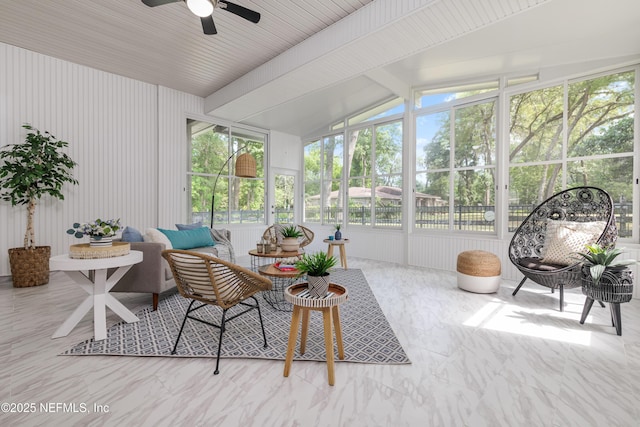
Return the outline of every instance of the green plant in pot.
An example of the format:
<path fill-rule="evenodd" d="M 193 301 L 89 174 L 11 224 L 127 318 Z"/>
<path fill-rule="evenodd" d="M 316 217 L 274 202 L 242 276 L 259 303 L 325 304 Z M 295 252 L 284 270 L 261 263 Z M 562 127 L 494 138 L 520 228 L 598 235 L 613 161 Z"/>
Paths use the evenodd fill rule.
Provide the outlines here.
<path fill-rule="evenodd" d="M 615 259 L 624 252 L 622 249 L 602 247 L 596 244 L 586 246 L 588 252 L 584 253 L 577 253 L 582 259 L 583 266 L 587 267 L 591 278 L 594 285 L 598 286 L 602 278 L 606 271 L 616 270 L 620 271 L 625 269 L 629 265 L 636 263 L 638 261 L 631 259 Z"/>
<path fill-rule="evenodd" d="M 79 183 L 72 177 L 72 171 L 76 164 L 62 149 L 68 146 L 67 142 L 59 140 L 48 132 L 42 133 L 26 123 L 23 127 L 29 131 L 23 143 L 6 145 L 0 152 L 0 158 L 3 162 L 0 168 L 0 199 L 11 202 L 12 206 L 27 205 L 27 226 L 23 247 L 8 249 L 13 283 L 14 287 L 23 287 L 43 285 L 49 282 L 49 259 L 51 251 L 50 246 L 35 246 L 34 216 L 37 203 L 45 194 L 63 201 L 62 186 L 66 183 L 75 184 Z"/>
<path fill-rule="evenodd" d="M 317 252 L 313 254 L 304 254 L 300 260 L 294 264 L 300 275 L 306 274 L 308 283 L 309 291 L 312 296 L 321 297 L 326 295 L 329 287 L 329 269 L 335 266 L 337 262 L 336 258 L 330 257 L 324 252 Z"/>
<path fill-rule="evenodd" d="M 290 252 L 298 251 L 299 247 L 299 238 L 303 236 L 302 232 L 298 228 L 297 226 L 292 224 L 293 225 L 283 226 L 281 232 L 283 239 L 281 246 L 283 251 Z"/>
<path fill-rule="evenodd" d="M 616 259 L 624 250 L 611 247 L 602 247 L 595 244 L 593 245 L 587 245 L 587 253 L 578 253 L 582 259 L 582 292 L 589 298 L 603 302 L 616 303 L 627 302 L 631 300 L 633 291 L 633 272 L 626 267 L 638 261 L 631 259 Z"/>

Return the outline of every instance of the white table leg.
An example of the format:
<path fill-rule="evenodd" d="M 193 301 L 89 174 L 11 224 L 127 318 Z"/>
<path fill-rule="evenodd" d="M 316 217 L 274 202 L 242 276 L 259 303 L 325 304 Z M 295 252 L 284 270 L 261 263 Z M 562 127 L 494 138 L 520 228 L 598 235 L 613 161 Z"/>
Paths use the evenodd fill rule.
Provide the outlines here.
<path fill-rule="evenodd" d="M 53 334 L 51 338 L 57 338 L 67 336 L 82 319 L 86 314 L 92 308 L 93 304 L 93 296 L 91 295 L 86 297 L 86 298 L 76 309 Z"/>
<path fill-rule="evenodd" d="M 115 313 L 124 320 L 129 323 L 135 322 L 139 320 L 136 316 L 114 297 L 108 293 L 132 266 L 127 266 L 119 267 L 107 280 L 107 269 L 100 269 L 92 272 L 93 282 L 85 275 L 81 272 L 77 271 L 66 271 L 65 273 L 77 284 L 85 290 L 89 295 L 53 334 L 52 338 L 57 338 L 68 335 L 92 307 L 94 312 L 94 336 L 96 341 L 106 339 L 106 307 L 108 307 Z"/>
<path fill-rule="evenodd" d="M 105 297 L 106 306 L 108 307 L 121 318 L 127 322 L 127 323 L 131 323 L 139 321 L 139 318 L 133 313 L 129 310 L 119 301 L 114 297 L 111 294 L 107 293 Z"/>
<path fill-rule="evenodd" d="M 95 270 L 93 299 L 94 303 L 94 340 L 102 340 L 106 338 L 106 300 L 105 295 L 106 291 L 107 273 L 107 269 L 102 269 L 98 270 Z"/>

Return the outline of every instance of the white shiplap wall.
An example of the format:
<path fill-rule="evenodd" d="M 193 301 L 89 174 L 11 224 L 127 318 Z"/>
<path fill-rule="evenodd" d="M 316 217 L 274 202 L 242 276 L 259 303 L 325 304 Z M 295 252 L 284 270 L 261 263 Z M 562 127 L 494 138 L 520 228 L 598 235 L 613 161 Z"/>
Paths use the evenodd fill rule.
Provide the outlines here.
<path fill-rule="evenodd" d="M 73 174 L 79 181 L 79 186 L 64 186 L 65 201 L 44 198 L 36 210 L 36 240 L 39 245 L 51 245 L 53 255 L 66 252 L 69 245 L 79 241 L 65 233 L 72 223 L 87 221 L 100 217 L 121 217 L 123 224 L 142 228 L 157 225 L 166 218 L 180 218 L 176 213 L 183 204 L 174 183 L 185 178 L 176 159 L 184 158 L 184 145 L 185 111 L 202 112 L 202 98 L 184 94 L 39 54 L 9 45 L 0 43 L 0 145 L 21 142 L 27 133 L 20 126 L 27 122 L 43 131 L 48 130 L 57 137 L 70 143 L 68 153 L 78 164 Z M 26 223 L 26 210 L 22 207 L 12 208 L 9 203 L 3 201 L 0 205 L 0 275 L 10 275 L 7 248 L 22 246 Z"/>
<path fill-rule="evenodd" d="M 158 205 L 152 208 L 158 213 L 157 226 L 165 228 L 173 228 L 176 222 L 183 223 L 191 221 L 187 219 L 186 196 L 185 189 L 186 185 L 187 149 L 187 134 L 186 121 L 187 117 L 202 116 L 203 104 L 203 98 L 159 86 L 158 91 L 159 96 L 158 109 L 158 141 L 159 149 L 157 161 L 160 167 L 153 181 L 157 182 L 158 200 Z"/>

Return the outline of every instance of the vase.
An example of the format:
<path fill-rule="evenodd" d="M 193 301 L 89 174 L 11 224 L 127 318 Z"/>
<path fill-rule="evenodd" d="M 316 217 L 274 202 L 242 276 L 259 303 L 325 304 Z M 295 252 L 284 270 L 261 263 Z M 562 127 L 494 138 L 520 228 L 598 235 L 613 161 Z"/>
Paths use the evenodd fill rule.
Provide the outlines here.
<path fill-rule="evenodd" d="M 329 285 L 329 275 L 328 273 L 322 276 L 313 276 L 307 275 L 308 286 L 309 294 L 313 297 L 322 297 L 326 296 L 328 291 Z"/>
<path fill-rule="evenodd" d="M 297 252 L 299 248 L 299 242 L 297 238 L 284 238 L 282 241 L 281 246 L 282 250 L 286 252 Z"/>
<path fill-rule="evenodd" d="M 342 234 L 340 230 L 337 230 L 334 234 L 335 241 L 336 240 L 341 240 L 342 238 Z"/>
<path fill-rule="evenodd" d="M 108 247 L 112 246 L 113 241 L 113 237 L 102 237 L 99 239 L 93 238 L 95 237 L 90 237 L 90 247 Z"/>

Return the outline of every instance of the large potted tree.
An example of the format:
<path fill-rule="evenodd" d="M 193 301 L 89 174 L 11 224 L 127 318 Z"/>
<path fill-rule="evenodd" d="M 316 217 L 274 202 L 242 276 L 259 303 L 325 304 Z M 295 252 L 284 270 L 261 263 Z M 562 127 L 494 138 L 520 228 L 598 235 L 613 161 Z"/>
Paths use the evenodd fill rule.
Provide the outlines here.
<path fill-rule="evenodd" d="M 49 280 L 49 259 L 51 251 L 50 246 L 35 246 L 34 214 L 37 202 L 46 194 L 61 200 L 65 199 L 61 191 L 64 183 L 78 184 L 72 175 L 72 169 L 77 165 L 62 149 L 68 146 L 68 142 L 58 140 L 48 132 L 43 133 L 27 124 L 22 127 L 28 130 L 25 141 L 18 144 L 9 144 L 0 150 L 0 199 L 11 202 L 12 206 L 27 205 L 27 226 L 23 247 L 9 249 L 9 258 L 13 283 L 14 287 L 27 287 L 47 284 Z"/>

